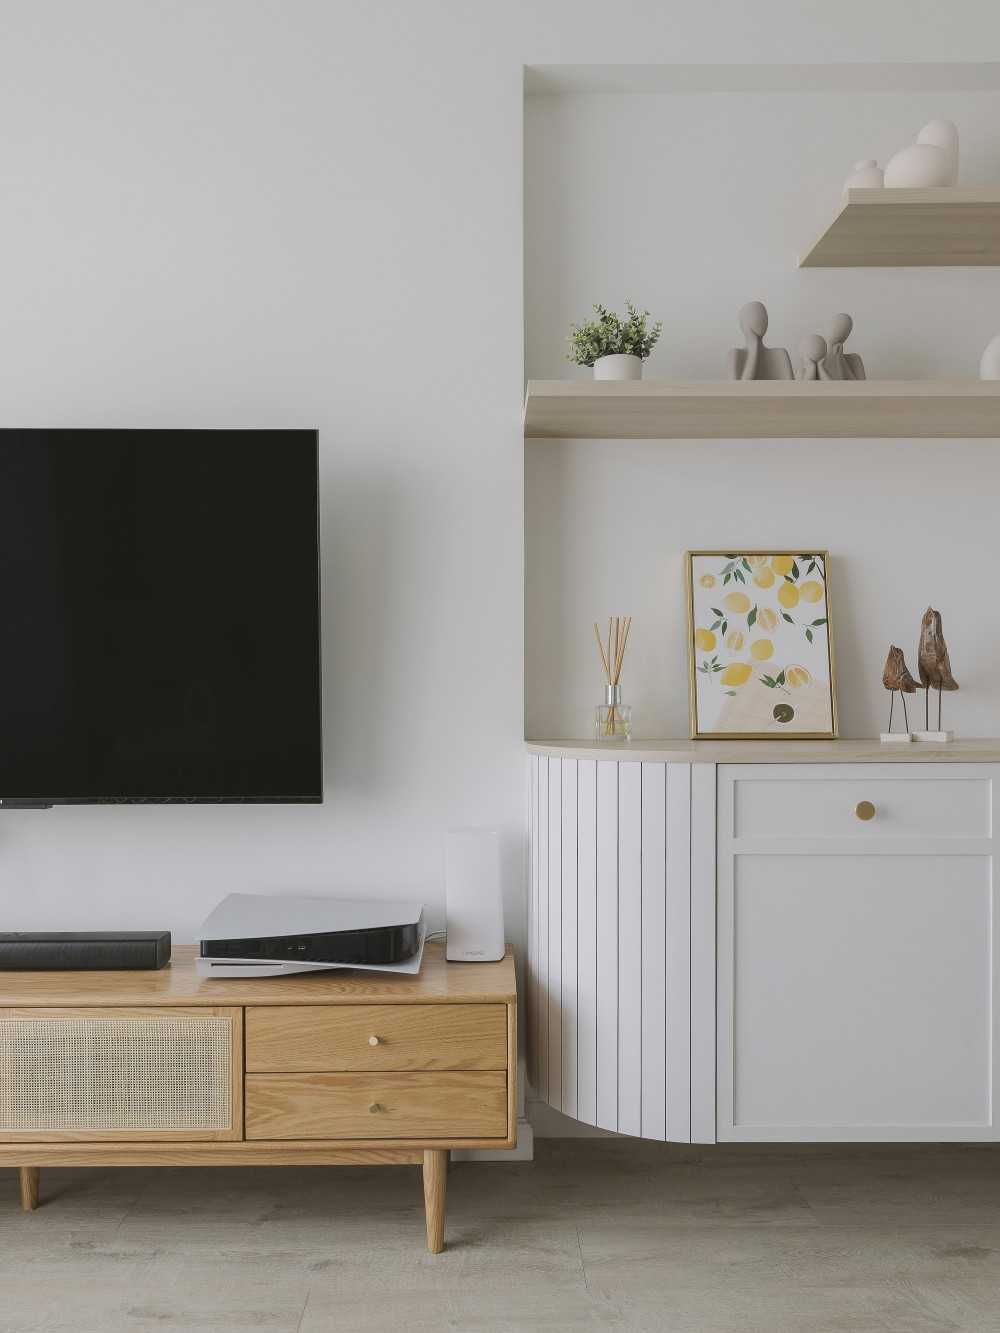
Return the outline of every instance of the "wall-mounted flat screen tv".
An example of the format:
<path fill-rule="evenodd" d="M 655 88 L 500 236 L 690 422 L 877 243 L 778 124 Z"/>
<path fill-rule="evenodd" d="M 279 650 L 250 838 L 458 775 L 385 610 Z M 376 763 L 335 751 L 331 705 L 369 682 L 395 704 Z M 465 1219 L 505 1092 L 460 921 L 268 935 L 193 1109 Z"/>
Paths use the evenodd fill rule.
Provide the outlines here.
<path fill-rule="evenodd" d="M 128 802 L 318 802 L 322 796 L 317 434 L 308 430 L 26 430 L 0 429 L 0 801 L 4 806 Z"/>

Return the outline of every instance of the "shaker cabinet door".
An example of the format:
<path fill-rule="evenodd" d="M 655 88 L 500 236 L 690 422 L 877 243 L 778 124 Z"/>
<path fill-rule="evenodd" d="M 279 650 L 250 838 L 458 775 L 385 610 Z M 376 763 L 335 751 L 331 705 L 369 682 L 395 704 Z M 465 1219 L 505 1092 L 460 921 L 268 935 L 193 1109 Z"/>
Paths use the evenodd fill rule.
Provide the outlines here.
<path fill-rule="evenodd" d="M 718 1140 L 879 1141 L 989 1140 L 998 1137 L 991 1101 L 995 1057 L 997 922 L 992 847 L 994 769 L 987 765 L 906 765 L 906 779 L 897 786 L 880 785 L 880 766 L 783 766 L 726 766 L 719 769 L 718 956 Z M 839 823 L 840 807 L 864 789 L 887 817 Z M 774 810 L 791 793 L 794 819 Z M 817 822 L 824 807 L 834 813 L 828 825 Z"/>

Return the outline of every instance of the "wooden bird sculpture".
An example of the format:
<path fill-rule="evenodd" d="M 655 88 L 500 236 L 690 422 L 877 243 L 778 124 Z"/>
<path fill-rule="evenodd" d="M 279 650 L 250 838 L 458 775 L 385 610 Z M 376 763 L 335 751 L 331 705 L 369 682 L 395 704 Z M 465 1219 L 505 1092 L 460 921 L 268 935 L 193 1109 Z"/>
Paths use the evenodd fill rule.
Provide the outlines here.
<path fill-rule="evenodd" d="M 892 731 L 893 710 L 895 693 L 900 691 L 903 707 L 905 729 L 909 731 L 905 694 L 916 692 L 918 687 L 905 662 L 903 650 L 891 644 L 883 673 L 883 686 L 891 692 L 890 713 L 888 731 Z"/>
<path fill-rule="evenodd" d="M 925 723 L 929 731 L 929 692 L 932 687 L 938 689 L 938 730 L 941 730 L 941 691 L 957 691 L 959 687 L 952 674 L 947 646 L 943 635 L 941 614 L 929 606 L 922 619 L 918 653 L 918 668 L 921 684 L 925 691 Z"/>

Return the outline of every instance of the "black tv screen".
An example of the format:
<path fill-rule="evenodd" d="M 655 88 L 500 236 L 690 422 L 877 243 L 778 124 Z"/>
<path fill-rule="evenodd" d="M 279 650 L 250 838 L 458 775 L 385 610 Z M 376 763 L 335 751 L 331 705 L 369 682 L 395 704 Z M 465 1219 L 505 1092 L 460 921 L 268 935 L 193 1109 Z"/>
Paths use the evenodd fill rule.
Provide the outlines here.
<path fill-rule="evenodd" d="M 126 802 L 313 802 L 322 800 L 317 471 L 317 434 L 306 430 L 0 430 L 0 799 L 5 805 Z"/>

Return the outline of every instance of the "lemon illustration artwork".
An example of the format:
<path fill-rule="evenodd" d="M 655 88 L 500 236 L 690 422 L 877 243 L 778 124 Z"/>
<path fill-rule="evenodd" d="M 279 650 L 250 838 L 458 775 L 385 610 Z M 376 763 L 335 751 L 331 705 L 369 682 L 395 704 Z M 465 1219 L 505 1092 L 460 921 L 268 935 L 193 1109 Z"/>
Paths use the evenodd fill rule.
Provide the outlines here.
<path fill-rule="evenodd" d="M 798 688 L 807 684 L 812 680 L 809 670 L 799 665 L 792 665 L 786 669 L 785 676 L 787 684 L 793 688 Z"/>
<path fill-rule="evenodd" d="M 772 657 L 774 652 L 774 645 L 769 639 L 760 639 L 753 642 L 750 649 L 751 657 L 758 661 L 764 661 Z"/>
<path fill-rule="evenodd" d="M 787 609 L 791 609 L 798 605 L 800 598 L 800 590 L 793 584 L 785 582 L 779 589 L 778 594 L 778 599 L 781 605 Z"/>
<path fill-rule="evenodd" d="M 772 556 L 771 563 L 771 568 L 776 575 L 782 577 L 791 574 L 795 562 L 793 557 L 789 555 Z"/>
<path fill-rule="evenodd" d="M 731 630 L 725 638 L 725 645 L 728 651 L 735 654 L 741 652 L 745 645 L 746 639 L 744 634 L 738 630 Z"/>
<path fill-rule="evenodd" d="M 775 720 L 780 723 L 786 724 L 792 721 L 795 715 L 795 711 L 793 707 L 786 703 L 782 703 L 775 706 L 772 714 Z"/>
<path fill-rule="evenodd" d="M 768 607 L 758 609 L 756 624 L 762 629 L 766 631 L 774 630 L 779 625 L 779 617 L 775 611 Z"/>
<path fill-rule="evenodd" d="M 754 573 L 753 578 L 755 584 L 763 589 L 770 588 L 775 583 L 775 574 L 770 568 L 764 567 Z"/>
<path fill-rule="evenodd" d="M 706 573 L 700 576 L 699 582 L 701 587 L 708 589 L 710 589 L 715 586 L 716 578 L 711 574 Z"/>
<path fill-rule="evenodd" d="M 799 586 L 800 595 L 803 600 L 809 603 L 817 603 L 823 598 L 823 589 L 820 583 L 815 580 L 807 580 Z"/>
<path fill-rule="evenodd" d="M 710 652 L 716 647 L 716 636 L 712 631 L 702 628 L 698 628 L 695 632 L 695 643 L 697 648 L 703 652 Z"/>
<path fill-rule="evenodd" d="M 747 594 L 740 592 L 731 592 L 723 599 L 723 604 L 728 611 L 735 613 L 745 613 L 749 611 L 751 606 L 751 601 Z"/>
<path fill-rule="evenodd" d="M 736 662 L 729 665 L 722 673 L 720 679 L 722 686 L 739 686 L 747 682 L 752 673 L 752 667 L 747 663 Z"/>
<path fill-rule="evenodd" d="M 767 555 L 749 555 L 744 558 L 753 571 L 759 570 L 765 567 L 767 562 Z"/>

